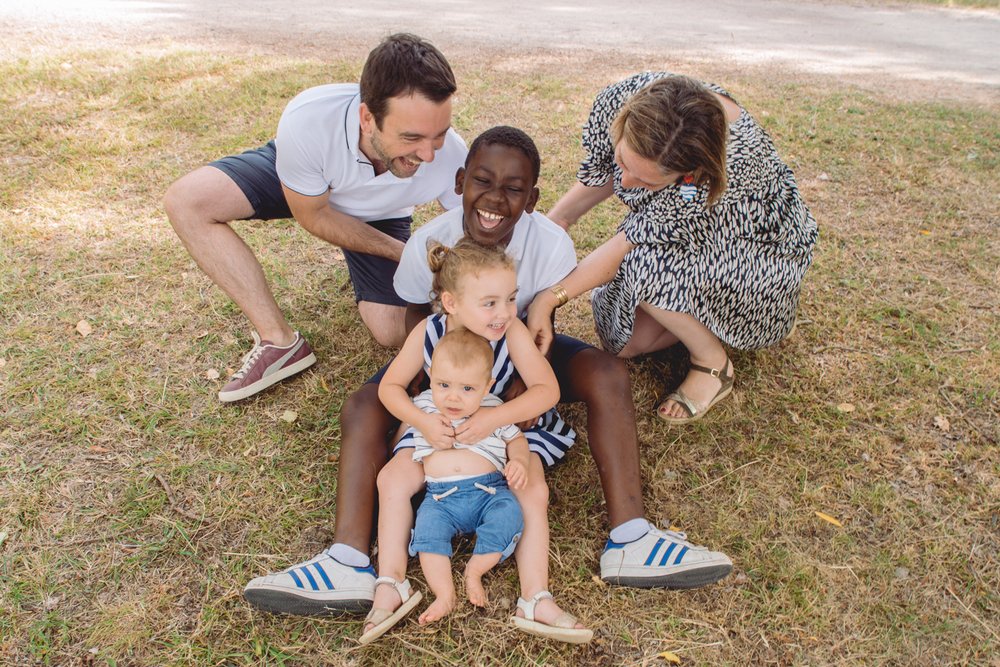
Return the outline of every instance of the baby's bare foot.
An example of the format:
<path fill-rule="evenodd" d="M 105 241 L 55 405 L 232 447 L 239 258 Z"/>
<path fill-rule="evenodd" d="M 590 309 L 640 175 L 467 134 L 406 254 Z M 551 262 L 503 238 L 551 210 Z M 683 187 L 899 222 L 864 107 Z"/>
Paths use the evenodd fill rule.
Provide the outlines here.
<path fill-rule="evenodd" d="M 482 579 L 481 575 L 469 572 L 467 568 L 465 575 L 465 584 L 467 596 L 470 602 L 475 606 L 480 607 L 484 607 L 488 601 L 486 593 L 482 583 Z"/>
<path fill-rule="evenodd" d="M 453 611 L 455 604 L 455 597 L 448 598 L 438 597 L 434 601 L 419 617 L 418 621 L 420 625 L 425 625 L 436 621 L 448 615 Z"/>

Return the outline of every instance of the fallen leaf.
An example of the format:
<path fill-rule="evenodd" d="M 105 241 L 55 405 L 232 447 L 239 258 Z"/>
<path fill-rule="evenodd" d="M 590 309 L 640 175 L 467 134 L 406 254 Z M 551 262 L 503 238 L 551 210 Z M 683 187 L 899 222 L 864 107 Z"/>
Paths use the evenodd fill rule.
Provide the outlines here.
<path fill-rule="evenodd" d="M 82 337 L 86 337 L 90 335 L 93 331 L 92 326 L 85 320 L 80 320 L 76 326 L 76 330 Z"/>
<path fill-rule="evenodd" d="M 330 390 L 324 378 L 321 375 L 320 380 L 321 386 L 323 390 L 327 393 L 330 393 Z"/>
<path fill-rule="evenodd" d="M 843 527 L 843 524 L 837 519 L 832 516 L 825 513 L 819 511 L 815 511 L 815 515 L 822 520 L 831 524 L 838 527 Z"/>
<path fill-rule="evenodd" d="M 931 235 L 931 231 L 930 230 L 922 229 L 921 231 L 920 229 L 920 234 L 923 235 L 927 236 Z"/>
<path fill-rule="evenodd" d="M 854 411 L 856 407 L 852 404 L 847 402 L 838 404 L 837 409 L 842 413 L 850 413 Z"/>
<path fill-rule="evenodd" d="M 220 375 L 218 371 L 214 369 L 209 369 L 205 371 L 205 377 L 210 380 L 219 379 Z"/>
<path fill-rule="evenodd" d="M 334 453 L 330 453 L 327 457 L 327 461 L 331 463 L 336 463 L 339 459 L 339 454 L 335 452 Z"/>
<path fill-rule="evenodd" d="M 798 425 L 801 421 L 799 416 L 795 412 L 786 409 L 786 411 L 789 415 L 793 424 Z"/>
<path fill-rule="evenodd" d="M 822 181 L 829 181 L 830 177 L 827 173 L 823 172 L 817 176 L 817 180 Z"/>
<path fill-rule="evenodd" d="M 43 601 L 43 609 L 46 611 L 50 611 L 56 608 L 59 604 L 63 596 L 56 595 L 46 597 Z"/>
<path fill-rule="evenodd" d="M 6 366 L 7 362 L 6 358 L 0 357 L 0 369 L 4 368 Z"/>
<path fill-rule="evenodd" d="M 96 453 L 106 453 L 110 451 L 110 450 L 104 447 L 96 445 L 89 446 L 89 451 Z"/>
<path fill-rule="evenodd" d="M 933 422 L 934 426 L 944 432 L 950 432 L 950 423 L 948 419 L 942 415 L 934 416 Z"/>
<path fill-rule="evenodd" d="M 681 664 L 681 659 L 675 654 L 669 651 L 664 651 L 660 653 L 659 652 L 658 657 L 662 658 L 668 662 L 674 664 Z"/>
<path fill-rule="evenodd" d="M 603 587 L 607 585 L 598 575 L 592 575 L 592 580 L 597 584 Z"/>
<path fill-rule="evenodd" d="M 298 415 L 295 411 L 287 410 L 281 415 L 280 419 L 284 421 L 289 423 L 293 423 L 297 419 Z"/>

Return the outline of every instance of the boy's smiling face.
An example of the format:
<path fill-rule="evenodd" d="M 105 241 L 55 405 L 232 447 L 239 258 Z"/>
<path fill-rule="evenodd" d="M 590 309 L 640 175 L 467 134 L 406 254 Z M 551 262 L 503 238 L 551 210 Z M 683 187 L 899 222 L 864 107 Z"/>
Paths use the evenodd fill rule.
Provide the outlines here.
<path fill-rule="evenodd" d="M 459 169 L 456 178 L 456 193 L 463 195 L 464 228 L 467 234 L 482 245 L 508 244 L 513 233 L 514 226 L 525 211 L 532 212 L 540 194 L 535 184 L 531 161 L 521 150 L 501 144 L 482 145 L 468 162 L 468 167 Z"/>

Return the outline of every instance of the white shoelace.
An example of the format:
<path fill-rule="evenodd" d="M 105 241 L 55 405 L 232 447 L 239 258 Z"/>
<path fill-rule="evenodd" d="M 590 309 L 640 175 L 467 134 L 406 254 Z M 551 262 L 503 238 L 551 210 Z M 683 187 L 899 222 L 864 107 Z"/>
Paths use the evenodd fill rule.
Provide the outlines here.
<path fill-rule="evenodd" d="M 255 343 L 254 347 L 244 356 L 243 362 L 241 367 L 232 377 L 232 379 L 241 379 L 246 375 L 262 354 L 264 350 L 258 337 L 254 334 Z"/>

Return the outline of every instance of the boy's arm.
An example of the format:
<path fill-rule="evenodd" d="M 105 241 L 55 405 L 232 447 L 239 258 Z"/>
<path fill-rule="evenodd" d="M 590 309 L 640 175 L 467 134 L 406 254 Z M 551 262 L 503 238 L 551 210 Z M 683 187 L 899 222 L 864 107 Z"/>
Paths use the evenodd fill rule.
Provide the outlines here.
<path fill-rule="evenodd" d="M 557 202 L 548 212 L 547 216 L 565 229 L 567 229 L 595 206 L 610 197 L 614 192 L 613 181 L 609 180 L 605 185 L 598 187 L 590 187 L 578 182 L 573 185 Z"/>
<path fill-rule="evenodd" d="M 541 292 L 535 297 L 528 309 L 527 326 L 532 339 L 542 351 L 547 351 L 553 337 L 552 318 L 555 309 L 569 300 L 593 288 L 606 283 L 615 276 L 626 254 L 636 247 L 626 239 L 624 232 L 619 232 L 593 252 L 584 258 L 572 272 L 557 286 Z M 559 292 L 560 286 L 565 293 Z"/>
<path fill-rule="evenodd" d="M 431 305 L 428 303 L 417 304 L 413 303 L 407 303 L 404 318 L 405 329 L 408 334 L 411 331 L 419 324 L 426 320 L 427 317 L 431 315 Z"/>

